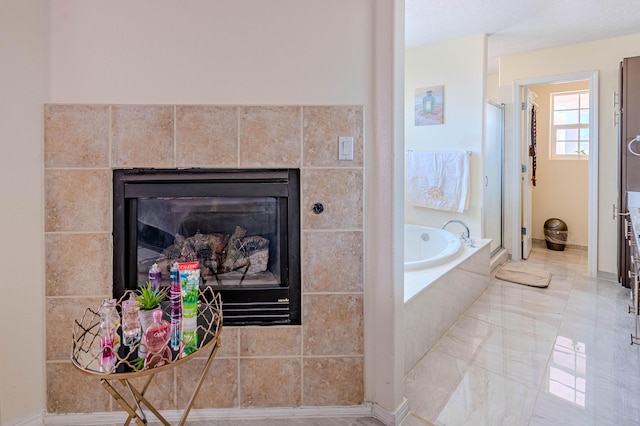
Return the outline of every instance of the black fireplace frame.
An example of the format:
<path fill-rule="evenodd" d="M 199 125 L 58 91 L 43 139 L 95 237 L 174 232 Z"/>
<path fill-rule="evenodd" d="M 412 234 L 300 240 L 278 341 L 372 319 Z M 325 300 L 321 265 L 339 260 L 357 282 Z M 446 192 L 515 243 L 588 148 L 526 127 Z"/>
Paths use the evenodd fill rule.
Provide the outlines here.
<path fill-rule="evenodd" d="M 225 325 L 301 325 L 300 208 L 300 169 L 163 169 L 137 168 L 137 169 L 113 169 L 113 297 L 120 298 L 128 290 L 136 290 L 137 283 L 137 227 L 129 225 L 137 222 L 137 199 L 147 197 L 234 197 L 241 193 L 243 197 L 275 197 L 280 206 L 278 220 L 280 224 L 281 254 L 280 284 L 270 286 L 261 286 L 213 288 L 221 294 Z"/>

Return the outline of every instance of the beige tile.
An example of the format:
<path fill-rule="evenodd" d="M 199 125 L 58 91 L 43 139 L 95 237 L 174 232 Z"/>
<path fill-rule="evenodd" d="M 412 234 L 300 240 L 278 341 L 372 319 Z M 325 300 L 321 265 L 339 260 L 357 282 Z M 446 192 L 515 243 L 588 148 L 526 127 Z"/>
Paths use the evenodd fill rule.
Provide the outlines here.
<path fill-rule="evenodd" d="M 313 232 L 305 231 L 303 235 L 303 251 L 302 255 L 303 273 L 303 284 L 305 292 L 363 292 L 363 235 L 361 231 L 327 231 Z M 337 275 L 336 271 L 341 271 Z"/>
<path fill-rule="evenodd" d="M 220 336 L 220 347 L 218 351 L 216 356 L 217 358 L 224 357 L 238 357 L 239 351 L 239 331 L 240 327 L 223 327 Z"/>
<path fill-rule="evenodd" d="M 363 222 L 363 174 L 361 169 L 307 169 L 302 171 L 302 209 L 303 229 L 361 229 Z M 313 205 L 320 202 L 324 207 L 324 211 L 320 215 L 313 212 Z"/>
<path fill-rule="evenodd" d="M 81 321 L 88 307 L 97 312 L 104 297 L 89 298 L 85 297 L 83 298 L 47 298 L 46 303 L 46 356 L 47 360 L 66 360 L 70 359 L 72 352 L 72 344 L 74 324 L 76 320 L 86 325 L 86 323 Z M 93 314 L 88 313 L 87 321 L 93 318 Z"/>
<path fill-rule="evenodd" d="M 301 107 L 287 106 L 249 106 L 240 108 L 240 167 L 300 167 L 301 161 Z"/>
<path fill-rule="evenodd" d="M 107 234 L 46 234 L 45 239 L 46 285 L 46 296 L 91 295 L 111 294 L 111 269 L 112 259 L 110 254 L 112 249 L 111 244 L 111 236 Z"/>
<path fill-rule="evenodd" d="M 280 327 L 275 326 L 273 327 L 242 327 L 240 330 L 240 356 L 281 356 L 300 355 L 301 351 L 301 327 L 294 326 Z"/>
<path fill-rule="evenodd" d="M 45 106 L 44 138 L 45 142 L 44 152 L 45 162 L 45 167 L 109 167 L 109 106 L 103 105 L 59 105 L 51 104 Z"/>
<path fill-rule="evenodd" d="M 174 158 L 174 106 L 140 105 L 114 105 L 112 109 L 112 167 L 173 167 L 175 163 Z"/>
<path fill-rule="evenodd" d="M 161 410 L 177 409 L 174 396 L 175 369 L 169 369 L 155 373 L 148 388 L 144 395 L 156 409 Z M 112 384 L 130 405 L 134 403 L 133 399 L 129 394 L 129 390 L 122 383 L 113 381 Z M 142 376 L 130 379 L 131 385 L 141 392 L 149 376 Z M 120 404 L 113 402 L 113 411 L 124 411 Z M 150 418 L 154 418 L 152 413 L 146 410 Z"/>
<path fill-rule="evenodd" d="M 238 406 L 238 359 L 221 359 L 215 358 L 194 402 L 193 408 L 234 408 Z M 207 359 L 194 359 L 176 367 L 178 404 L 178 409 L 183 409 L 187 406 Z"/>
<path fill-rule="evenodd" d="M 303 364 L 303 406 L 330 406 L 361 405 L 364 401 L 364 361 L 362 357 L 343 357 L 339 358 L 305 358 Z"/>
<path fill-rule="evenodd" d="M 238 107 L 232 106 L 176 106 L 176 163 L 178 167 L 238 167 Z"/>
<path fill-rule="evenodd" d="M 111 230 L 110 216 L 111 206 L 110 200 L 111 184 L 111 172 L 107 170 L 59 170 L 45 170 L 45 231 L 49 232 L 62 231 L 75 231 L 106 232 Z"/>
<path fill-rule="evenodd" d="M 301 362 L 299 357 L 291 358 L 240 359 L 240 407 L 299 407 L 301 402 Z"/>
<path fill-rule="evenodd" d="M 88 375 L 82 372 L 71 364 L 71 362 L 49 362 L 46 364 L 47 376 L 47 412 L 52 413 L 80 413 L 105 412 L 110 410 L 111 398 L 101 385 L 98 377 Z"/>
<path fill-rule="evenodd" d="M 363 108 L 359 106 L 304 106 L 303 111 L 303 165 L 315 167 L 362 167 L 363 163 Z M 338 160 L 339 136 L 350 136 L 354 138 L 354 161 Z"/>
<path fill-rule="evenodd" d="M 334 295 L 320 294 L 305 294 L 303 298 L 303 355 L 363 355 L 363 300 L 362 295 L 338 294 Z"/>

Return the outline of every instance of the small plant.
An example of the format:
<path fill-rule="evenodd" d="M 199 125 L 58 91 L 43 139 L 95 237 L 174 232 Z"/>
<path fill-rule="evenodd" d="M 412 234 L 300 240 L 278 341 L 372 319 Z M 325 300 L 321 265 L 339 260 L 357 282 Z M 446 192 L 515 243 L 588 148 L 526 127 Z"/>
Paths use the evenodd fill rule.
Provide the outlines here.
<path fill-rule="evenodd" d="M 132 365 L 135 370 L 138 371 L 142 370 L 144 367 L 144 358 L 143 358 L 137 357 L 139 358 L 135 358 L 132 362 Z"/>
<path fill-rule="evenodd" d="M 151 283 L 147 282 L 143 287 L 140 287 L 137 294 L 133 296 L 135 300 L 139 303 L 139 309 L 143 311 L 147 311 L 152 310 L 160 306 L 160 303 L 166 299 L 167 295 L 167 288 L 161 289 L 156 289 L 152 288 Z"/>

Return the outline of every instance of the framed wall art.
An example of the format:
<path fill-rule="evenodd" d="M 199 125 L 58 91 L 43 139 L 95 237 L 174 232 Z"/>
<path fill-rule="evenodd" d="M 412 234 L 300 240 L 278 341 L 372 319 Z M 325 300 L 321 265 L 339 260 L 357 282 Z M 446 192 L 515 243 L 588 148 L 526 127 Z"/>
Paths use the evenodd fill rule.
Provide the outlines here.
<path fill-rule="evenodd" d="M 415 126 L 421 126 L 428 125 L 443 124 L 444 97 L 443 99 L 444 86 L 434 86 L 430 87 L 419 88 L 415 90 L 414 106 L 415 108 Z"/>

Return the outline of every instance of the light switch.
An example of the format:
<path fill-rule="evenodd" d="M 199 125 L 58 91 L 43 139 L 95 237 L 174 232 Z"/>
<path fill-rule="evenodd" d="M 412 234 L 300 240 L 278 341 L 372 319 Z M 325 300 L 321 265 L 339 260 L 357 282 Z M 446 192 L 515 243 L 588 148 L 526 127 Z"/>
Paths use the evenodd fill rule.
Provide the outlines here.
<path fill-rule="evenodd" d="M 338 160 L 348 160 L 352 161 L 354 158 L 354 138 L 350 136 L 339 136 L 339 155 Z"/>

